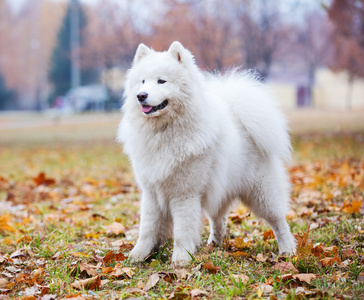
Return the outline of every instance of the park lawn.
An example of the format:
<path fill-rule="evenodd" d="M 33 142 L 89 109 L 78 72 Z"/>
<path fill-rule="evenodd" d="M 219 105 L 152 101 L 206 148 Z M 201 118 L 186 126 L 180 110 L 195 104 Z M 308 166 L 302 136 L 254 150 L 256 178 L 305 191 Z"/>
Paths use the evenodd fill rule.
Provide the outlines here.
<path fill-rule="evenodd" d="M 131 264 L 126 257 L 136 240 L 139 220 L 140 193 L 135 185 L 128 160 L 114 141 L 114 132 L 93 135 L 95 128 L 87 128 L 88 134 L 77 139 L 76 128 L 65 127 L 56 130 L 60 135 L 56 139 L 52 133 L 39 138 L 38 130 L 14 130 L 0 146 L 0 293 L 10 298 L 29 299 L 100 299 L 138 297 L 154 299 L 183 299 L 205 297 L 212 299 L 246 298 L 253 299 L 337 299 L 346 298 L 359 299 L 364 297 L 364 223 L 363 219 L 364 177 L 364 132 L 304 133 L 293 136 L 294 160 L 288 165 L 292 183 L 292 208 L 287 217 L 298 242 L 297 256 L 278 256 L 278 246 L 268 226 L 255 218 L 241 205 L 230 214 L 228 223 L 229 235 L 223 246 L 215 247 L 205 245 L 208 235 L 208 224 L 206 220 L 202 235 L 203 245 L 193 257 L 193 262 L 184 268 L 175 268 L 170 264 L 172 241 L 168 242 L 143 263 Z"/>

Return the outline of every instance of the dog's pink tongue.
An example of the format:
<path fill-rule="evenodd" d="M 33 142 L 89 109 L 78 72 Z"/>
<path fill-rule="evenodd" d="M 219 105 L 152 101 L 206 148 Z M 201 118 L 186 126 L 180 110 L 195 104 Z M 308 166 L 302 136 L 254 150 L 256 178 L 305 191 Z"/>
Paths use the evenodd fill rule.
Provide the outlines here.
<path fill-rule="evenodd" d="M 151 106 L 143 105 L 142 108 L 142 112 L 147 113 L 151 111 L 152 107 Z"/>

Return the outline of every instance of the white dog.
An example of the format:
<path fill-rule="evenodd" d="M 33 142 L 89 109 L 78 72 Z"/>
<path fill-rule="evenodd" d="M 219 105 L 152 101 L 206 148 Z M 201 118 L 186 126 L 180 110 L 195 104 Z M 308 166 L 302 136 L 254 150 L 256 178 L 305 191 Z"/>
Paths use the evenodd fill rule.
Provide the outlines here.
<path fill-rule="evenodd" d="M 129 255 L 134 260 L 143 260 L 173 232 L 174 242 L 172 262 L 178 265 L 187 263 L 199 245 L 203 212 L 208 217 L 211 229 L 208 243 L 221 242 L 226 233 L 227 216 L 233 203 L 239 198 L 257 216 L 266 220 L 273 229 L 278 242 L 280 252 L 294 253 L 296 245 L 285 218 L 290 200 L 290 185 L 283 162 L 290 159 L 291 149 L 286 120 L 265 87 L 246 72 L 232 71 L 227 75 L 206 75 L 199 70 L 191 53 L 178 42 L 174 42 L 166 52 L 156 52 L 141 43 L 138 48 L 132 66 L 127 75 L 122 119 L 118 131 L 118 140 L 124 144 L 124 151 L 130 158 L 137 182 L 142 191 L 140 231 L 137 243 Z"/>

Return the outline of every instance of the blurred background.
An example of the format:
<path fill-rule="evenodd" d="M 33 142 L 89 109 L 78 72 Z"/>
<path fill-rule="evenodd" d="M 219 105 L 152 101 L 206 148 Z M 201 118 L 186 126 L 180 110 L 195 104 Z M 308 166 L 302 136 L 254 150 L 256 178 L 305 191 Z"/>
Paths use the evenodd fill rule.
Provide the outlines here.
<path fill-rule="evenodd" d="M 224 0 L 154 0 L 0 0 L 0 111 L 21 110 L 68 114 L 90 111 L 107 111 L 118 110 L 121 104 L 124 76 L 132 61 L 137 45 L 141 42 L 158 50 L 166 50 L 174 40 L 178 40 L 195 55 L 198 64 L 203 70 L 225 69 L 235 66 L 257 70 L 274 91 L 284 108 L 291 110 L 308 107 L 314 108 L 344 110 L 364 109 L 364 0 Z"/>

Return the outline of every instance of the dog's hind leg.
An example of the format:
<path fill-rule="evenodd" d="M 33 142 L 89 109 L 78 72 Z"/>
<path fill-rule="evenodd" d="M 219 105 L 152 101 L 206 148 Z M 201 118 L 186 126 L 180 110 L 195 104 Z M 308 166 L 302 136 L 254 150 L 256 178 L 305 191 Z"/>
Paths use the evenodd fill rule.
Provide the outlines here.
<path fill-rule="evenodd" d="M 141 209 L 141 217 L 139 229 L 139 235 L 138 240 L 135 246 L 129 255 L 132 261 L 142 261 L 156 248 L 167 238 L 170 233 L 170 228 L 171 222 L 170 215 L 165 212 L 161 211 L 160 207 L 159 207 L 155 197 L 151 193 L 147 192 L 143 192 L 142 198 Z"/>
<path fill-rule="evenodd" d="M 256 183 L 249 196 L 250 197 L 244 198 L 244 202 L 252 211 L 256 216 L 265 220 L 272 227 L 278 243 L 280 253 L 295 253 L 296 249 L 296 242 L 291 232 L 288 224 L 286 220 L 286 215 L 288 210 L 290 198 L 289 195 L 289 184 L 286 172 L 282 164 L 278 161 L 270 161 L 265 167 L 265 173 Z"/>
<path fill-rule="evenodd" d="M 224 241 L 222 240 L 226 237 L 227 225 L 227 217 L 229 212 L 230 206 L 228 203 L 223 203 L 221 207 L 216 211 L 211 211 L 211 206 L 210 209 L 206 209 L 205 212 L 209 220 L 210 228 L 210 233 L 209 238 L 207 244 L 215 243 L 215 244 L 219 245 Z"/>

